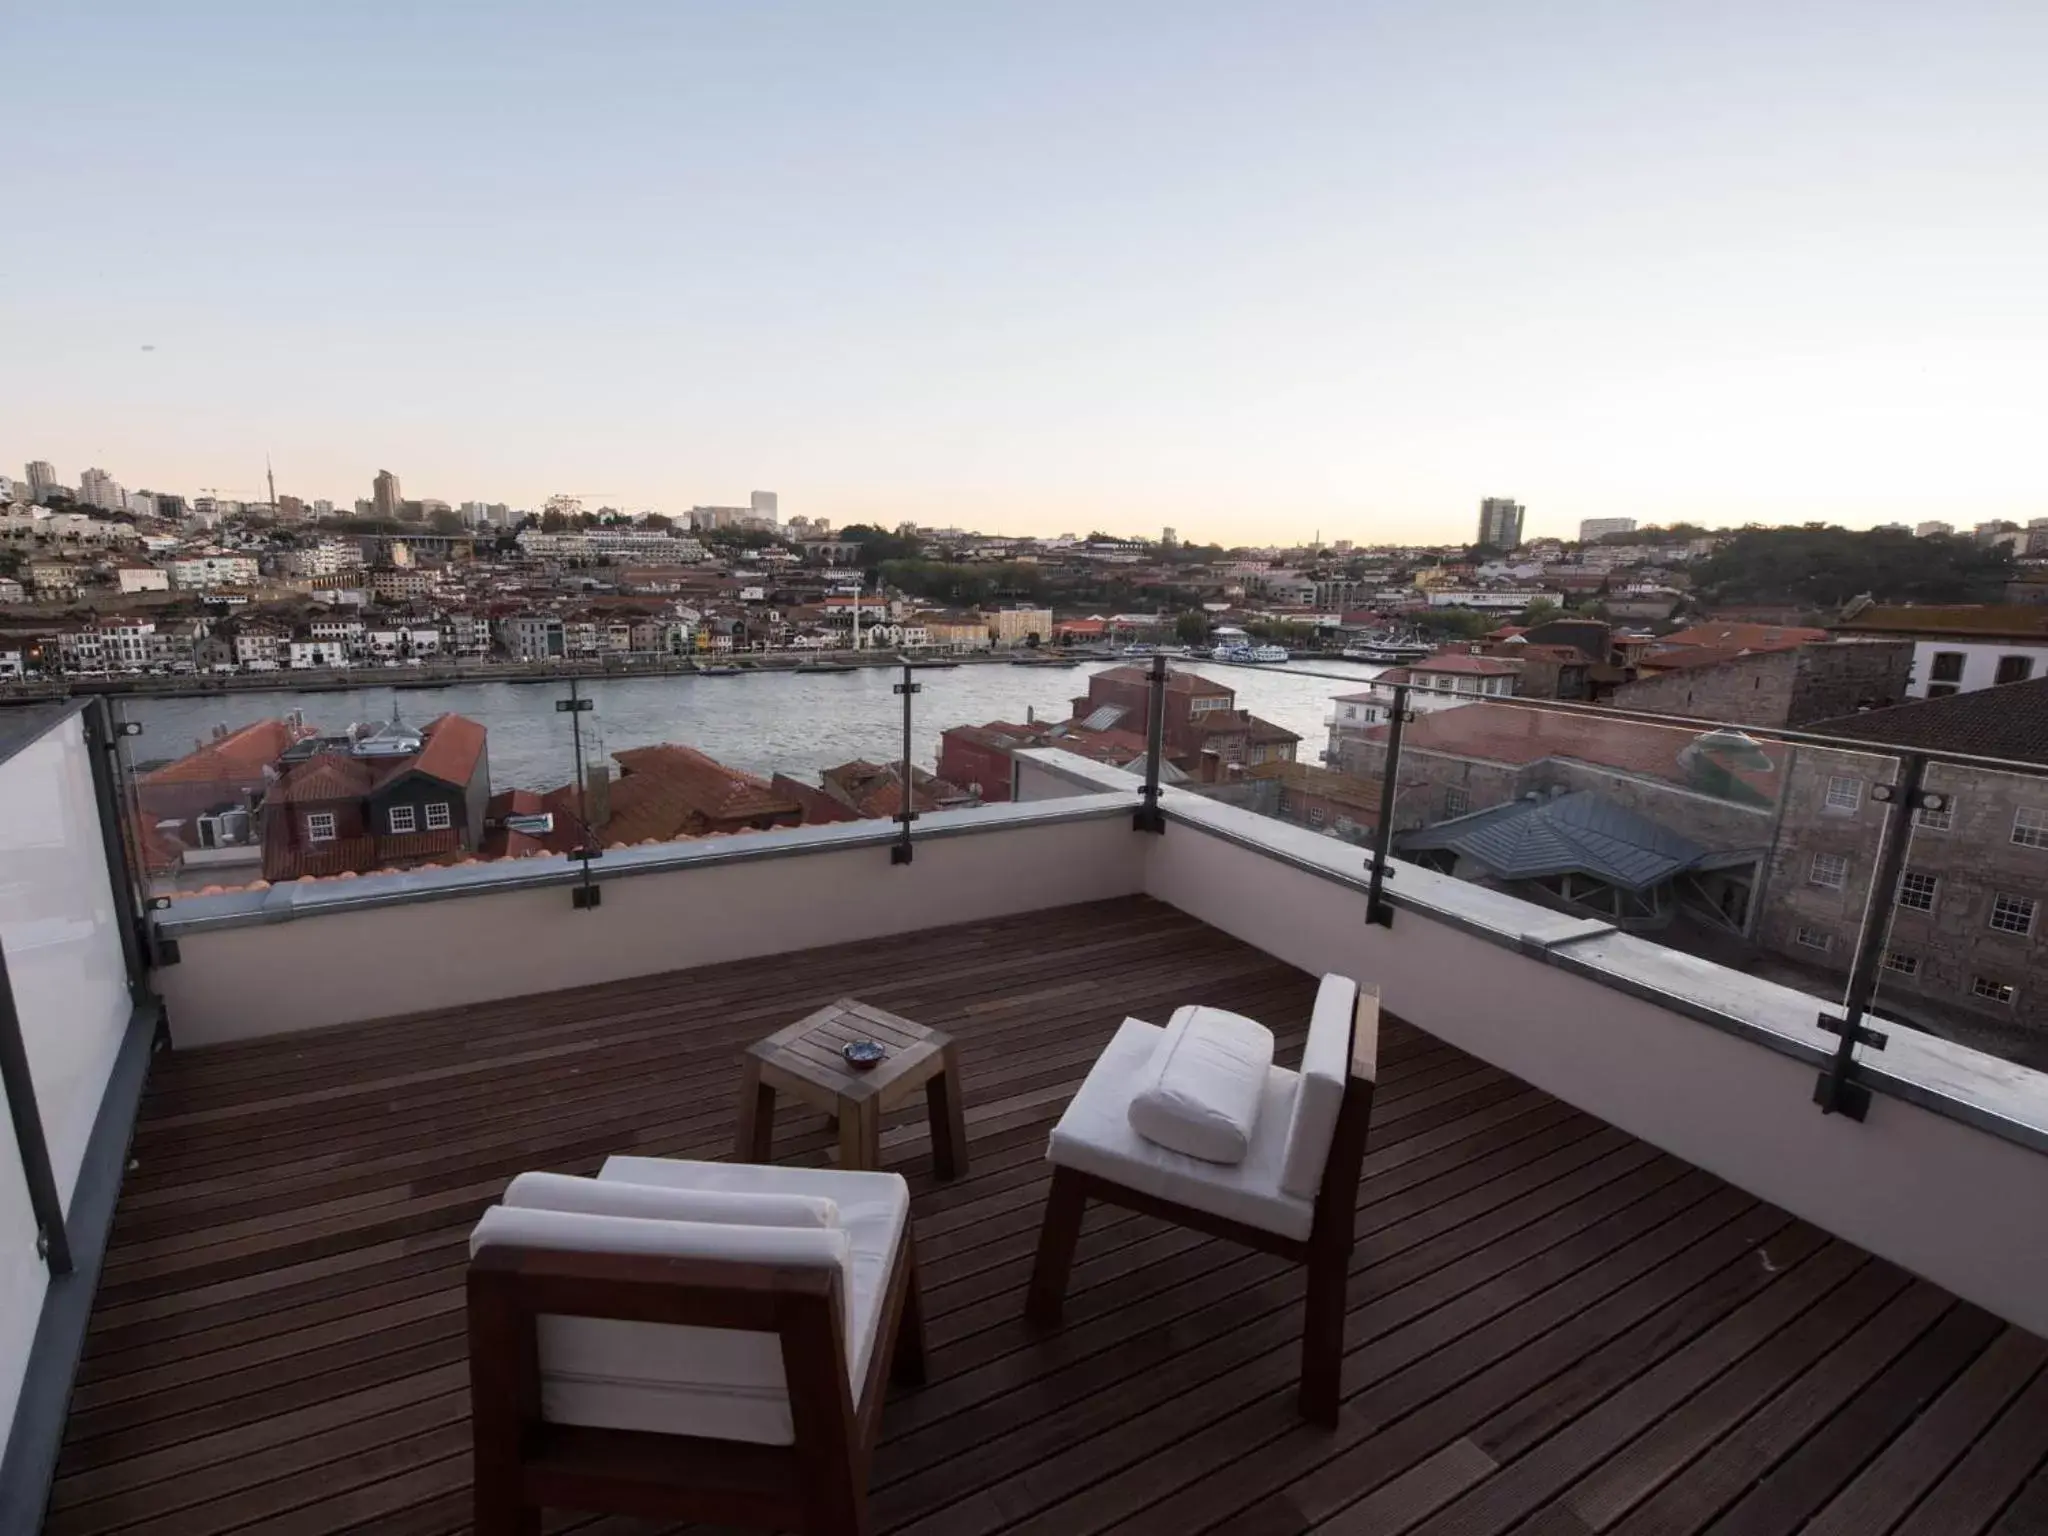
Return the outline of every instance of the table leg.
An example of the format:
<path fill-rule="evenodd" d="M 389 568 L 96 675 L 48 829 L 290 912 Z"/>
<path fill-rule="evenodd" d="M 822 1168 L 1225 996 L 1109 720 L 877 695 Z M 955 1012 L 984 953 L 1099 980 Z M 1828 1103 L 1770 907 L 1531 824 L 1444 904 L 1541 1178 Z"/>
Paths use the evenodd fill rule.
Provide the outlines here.
<path fill-rule="evenodd" d="M 750 1056 L 743 1060 L 733 1161 L 763 1164 L 771 1163 L 776 1090 L 761 1081 L 759 1062 Z"/>
<path fill-rule="evenodd" d="M 963 1103 L 956 1047 L 949 1043 L 942 1051 L 942 1069 L 926 1083 L 929 1132 L 932 1141 L 934 1171 L 939 1178 L 950 1179 L 966 1176 L 968 1158 Z"/>
<path fill-rule="evenodd" d="M 880 1166 L 879 1139 L 879 1109 L 874 1099 L 852 1102 L 842 1099 L 839 1104 L 838 1125 L 839 1167 L 845 1170 L 878 1170 Z"/>

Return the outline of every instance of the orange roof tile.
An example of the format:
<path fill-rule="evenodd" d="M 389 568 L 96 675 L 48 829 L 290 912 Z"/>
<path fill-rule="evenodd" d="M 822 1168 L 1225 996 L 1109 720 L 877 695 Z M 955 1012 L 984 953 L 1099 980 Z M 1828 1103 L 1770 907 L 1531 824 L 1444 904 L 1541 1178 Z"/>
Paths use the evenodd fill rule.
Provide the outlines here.
<path fill-rule="evenodd" d="M 139 784 L 154 786 L 182 783 L 202 783 L 228 779 L 257 778 L 295 741 L 310 733 L 282 719 L 259 720 L 198 747 L 195 751 L 138 776 Z"/>
<path fill-rule="evenodd" d="M 422 750 L 409 766 L 432 777 L 457 786 L 466 786 L 475 772 L 478 760 L 486 747 L 486 728 L 477 721 L 448 712 L 426 725 L 423 730 L 425 742 Z"/>

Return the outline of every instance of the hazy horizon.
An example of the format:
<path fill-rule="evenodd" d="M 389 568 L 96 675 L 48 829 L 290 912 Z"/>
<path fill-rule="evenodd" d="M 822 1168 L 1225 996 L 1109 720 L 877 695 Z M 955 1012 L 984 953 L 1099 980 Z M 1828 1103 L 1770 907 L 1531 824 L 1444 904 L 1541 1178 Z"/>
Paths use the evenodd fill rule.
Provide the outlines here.
<path fill-rule="evenodd" d="M 2018 520 L 2048 514 L 2041 455 L 2048 246 L 2048 7 L 2037 3 L 1731 5 L 1179 6 L 543 6 L 0 4 L 10 78 L 6 179 L 15 224 L 0 260 L 0 451 L 147 486 L 258 496 L 266 452 L 284 492 L 350 505 L 388 467 L 410 496 L 537 505 L 551 493 L 671 513 L 777 490 L 784 514 L 1048 533 L 1096 528 L 1233 544 L 1466 540 L 1486 494 L 1523 501 L 1529 534 L 1571 535 L 1588 516 L 1719 524 Z"/>

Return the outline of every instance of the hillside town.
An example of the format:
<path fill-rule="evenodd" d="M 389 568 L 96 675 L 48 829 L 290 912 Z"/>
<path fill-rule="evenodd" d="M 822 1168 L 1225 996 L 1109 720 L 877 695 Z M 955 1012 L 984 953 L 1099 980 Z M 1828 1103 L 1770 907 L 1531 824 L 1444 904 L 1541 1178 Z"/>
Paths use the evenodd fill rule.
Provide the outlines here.
<path fill-rule="evenodd" d="M 774 491 L 673 516 L 551 497 L 537 513 L 484 502 L 404 498 L 396 474 L 380 470 L 369 495 L 348 508 L 271 492 L 260 501 L 130 490 L 96 467 L 67 486 L 42 460 L 0 481 L 0 685 L 186 687 L 278 672 L 667 667 L 848 652 L 978 654 L 1029 648 L 1243 647 L 1260 658 L 1403 641 L 1417 658 L 1443 640 L 1494 642 L 1496 626 L 1580 615 L 1610 626 L 1615 645 L 1586 676 L 1544 639 L 1467 668 L 1475 683 L 1519 661 L 1518 690 L 1595 689 L 1636 665 L 1666 634 L 1707 618 L 1770 628 L 1799 623 L 1978 649 L 2014 640 L 2048 644 L 2048 522 L 1987 524 L 1963 535 L 1940 523 L 1872 530 L 1899 563 L 1937 551 L 1960 572 L 1955 590 L 1984 600 L 1901 612 L 1884 590 L 1756 600 L 1711 579 L 1743 534 L 1592 518 L 1572 538 L 1525 536 L 1521 504 L 1487 497 L 1470 545 L 1367 546 L 1345 539 L 1293 548 L 1230 548 L 1097 534 L 1013 538 L 919 525 L 843 527 L 782 513 Z"/>

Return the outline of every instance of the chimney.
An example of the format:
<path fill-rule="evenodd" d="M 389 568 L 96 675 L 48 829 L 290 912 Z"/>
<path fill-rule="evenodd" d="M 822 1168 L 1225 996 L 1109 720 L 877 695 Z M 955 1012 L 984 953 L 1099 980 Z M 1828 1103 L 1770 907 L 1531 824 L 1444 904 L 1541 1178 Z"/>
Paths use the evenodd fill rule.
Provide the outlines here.
<path fill-rule="evenodd" d="M 586 767 L 584 812 L 587 825 L 593 833 L 605 827 L 609 820 L 609 800 L 610 772 L 607 764 L 591 764 Z"/>

